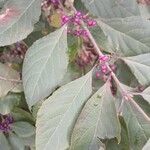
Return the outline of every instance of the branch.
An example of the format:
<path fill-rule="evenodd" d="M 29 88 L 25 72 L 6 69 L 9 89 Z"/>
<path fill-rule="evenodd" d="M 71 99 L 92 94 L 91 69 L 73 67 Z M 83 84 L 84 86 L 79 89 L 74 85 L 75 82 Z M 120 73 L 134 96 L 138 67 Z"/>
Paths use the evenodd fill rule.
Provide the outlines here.
<path fill-rule="evenodd" d="M 0 75 L 0 80 L 8 81 L 11 82 L 22 83 L 22 81 L 21 80 L 13 79 L 8 79 L 1 76 Z"/>
<path fill-rule="evenodd" d="M 120 82 L 116 76 L 115 74 L 110 67 L 108 63 L 106 64 L 108 69 L 111 73 L 111 75 L 115 82 L 119 88 L 120 91 L 123 98 L 122 100 L 123 100 L 120 107 L 119 112 L 122 108 L 125 100 L 130 100 L 132 104 L 136 107 L 138 111 L 142 113 L 145 118 L 146 119 L 150 121 L 150 119 L 147 115 L 134 100 L 131 95 L 131 94 L 127 92 L 129 91 L 125 91 L 127 90 L 123 88 Z M 104 55 L 101 51 L 94 38 L 85 24 L 83 20 L 81 23 L 82 27 L 86 30 L 88 36 L 94 46 L 95 49 L 99 55 L 100 56 L 104 56 Z M 77 11 L 75 7 L 74 7 L 72 2 L 70 2 L 71 9 L 74 11 L 75 14 Z"/>

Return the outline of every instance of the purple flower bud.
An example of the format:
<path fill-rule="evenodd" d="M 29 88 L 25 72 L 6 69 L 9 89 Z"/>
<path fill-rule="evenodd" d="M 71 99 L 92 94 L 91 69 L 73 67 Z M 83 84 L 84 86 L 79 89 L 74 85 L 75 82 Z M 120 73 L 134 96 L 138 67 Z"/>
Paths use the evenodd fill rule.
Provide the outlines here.
<path fill-rule="evenodd" d="M 88 19 L 87 24 L 89 27 L 93 27 L 97 25 L 97 22 L 94 20 L 89 20 Z"/>
<path fill-rule="evenodd" d="M 63 25 L 69 22 L 70 18 L 69 16 L 64 15 L 61 17 L 62 23 Z"/>
<path fill-rule="evenodd" d="M 97 23 L 94 19 L 93 22 L 93 27 L 97 25 Z"/>
<path fill-rule="evenodd" d="M 75 18 L 74 21 L 75 24 L 80 25 L 81 20 L 79 18 Z"/>
<path fill-rule="evenodd" d="M 12 116 L 7 116 L 5 119 L 5 121 L 9 123 L 10 124 L 14 122 L 14 120 Z"/>
<path fill-rule="evenodd" d="M 80 30 L 75 30 L 74 33 L 75 36 L 80 36 L 82 34 L 82 30 L 78 29 Z"/>
<path fill-rule="evenodd" d="M 83 20 L 84 18 L 84 20 L 88 18 L 88 16 L 87 15 L 83 15 L 82 18 Z"/>
<path fill-rule="evenodd" d="M 96 72 L 95 76 L 96 74 L 96 78 L 99 78 L 101 76 L 100 72 Z"/>
<path fill-rule="evenodd" d="M 110 66 L 111 70 L 115 72 L 117 70 L 117 66 L 113 64 L 111 65 Z"/>
<path fill-rule="evenodd" d="M 75 18 L 78 18 L 82 19 L 83 18 L 83 14 L 79 11 L 77 13 L 76 11 Z"/>
<path fill-rule="evenodd" d="M 101 56 L 99 58 L 100 63 L 107 62 L 109 61 L 109 56 L 105 55 Z"/>
<path fill-rule="evenodd" d="M 88 37 L 88 34 L 86 30 L 84 30 L 83 29 L 82 34 L 84 37 Z"/>
<path fill-rule="evenodd" d="M 105 74 L 109 73 L 108 72 L 108 68 L 106 64 L 102 64 L 104 65 L 101 65 L 101 72 Z"/>
<path fill-rule="evenodd" d="M 11 125 L 14 121 L 13 117 L 9 115 L 1 115 L 0 128 L 0 132 L 2 132 L 7 133 L 11 131 Z"/>
<path fill-rule="evenodd" d="M 105 65 L 103 65 L 102 64 L 101 69 L 106 70 L 107 68 L 107 66 Z"/>

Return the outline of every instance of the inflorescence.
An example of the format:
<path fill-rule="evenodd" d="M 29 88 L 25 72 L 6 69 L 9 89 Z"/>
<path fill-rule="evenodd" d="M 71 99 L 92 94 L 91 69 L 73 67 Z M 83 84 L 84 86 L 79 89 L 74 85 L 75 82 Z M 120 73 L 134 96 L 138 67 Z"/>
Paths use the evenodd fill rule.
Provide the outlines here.
<path fill-rule="evenodd" d="M 10 115 L 4 115 L 0 114 L 0 132 L 7 133 L 9 133 L 12 129 L 11 130 L 11 125 L 14 121 L 13 117 Z"/>
<path fill-rule="evenodd" d="M 110 69 L 115 72 L 116 70 L 116 66 L 114 64 L 110 64 L 110 55 L 102 55 L 104 56 L 99 56 L 99 64 L 97 66 L 96 74 L 96 78 L 100 78 L 104 80 L 105 81 L 106 81 L 110 73 Z"/>
<path fill-rule="evenodd" d="M 68 30 L 68 33 L 79 37 L 81 36 L 84 37 L 88 37 L 88 35 L 86 31 L 86 30 L 81 27 L 82 26 L 82 22 L 83 22 L 89 27 L 95 27 L 97 24 L 97 22 L 93 19 L 83 13 L 79 11 L 78 10 L 75 14 L 70 16 L 66 15 L 62 15 L 62 25 L 66 24 L 67 22 L 70 26 L 71 25 L 75 28 Z"/>

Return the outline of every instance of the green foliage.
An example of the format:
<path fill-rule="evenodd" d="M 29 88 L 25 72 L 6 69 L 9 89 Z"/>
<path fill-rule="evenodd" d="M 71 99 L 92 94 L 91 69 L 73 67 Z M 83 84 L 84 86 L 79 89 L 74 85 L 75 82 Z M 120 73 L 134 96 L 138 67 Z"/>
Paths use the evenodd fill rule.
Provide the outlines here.
<path fill-rule="evenodd" d="M 32 106 L 37 102 L 48 96 L 60 83 L 64 76 L 66 72 L 68 63 L 67 52 L 67 43 L 66 26 L 65 26 L 60 29 L 35 42 L 30 48 L 27 53 L 24 61 L 23 70 L 23 84 L 26 97 L 28 105 L 31 107 Z M 34 85 L 34 87 L 31 86 Z"/>
<path fill-rule="evenodd" d="M 139 55 L 132 57 L 122 58 L 125 62 L 130 68 L 133 73 L 141 85 L 149 85 L 150 83 L 150 63 L 149 56 L 150 58 L 150 53 L 145 54 Z"/>
<path fill-rule="evenodd" d="M 2 46 L 9 45 L 26 38 L 29 34 L 33 31 L 34 25 L 38 20 L 41 12 L 40 10 L 41 0 L 30 0 L 32 1 L 24 0 L 22 1 L 18 0 L 7 0 L 5 4 L 2 11 L 4 11 L 4 15 L 6 15 L 6 20 L 5 18 L 1 18 L 0 34 L 0 46 Z"/>
<path fill-rule="evenodd" d="M 150 8 L 149 1 L 145 0 L 79 0 L 66 0 L 61 3 L 53 2 L 47 3 L 46 0 L 0 0 L 0 150 L 86 150 L 150 150 L 150 45 Z M 12 57 L 16 58 L 20 57 L 23 63 L 12 63 L 8 60 L 9 56 L 3 53 L 7 49 Z M 4 121 L 8 115 L 12 116 L 13 120 L 10 124 L 8 132 L 3 129 Z M 21 41 L 28 50 L 23 49 L 19 45 Z"/>
<path fill-rule="evenodd" d="M 102 87 L 91 97 L 82 110 L 82 111 L 78 119 L 73 131 L 71 141 L 71 145 L 70 149 L 73 150 L 88 150 L 86 149 L 93 150 L 99 150 L 101 145 L 97 146 L 98 138 L 100 143 L 100 139 L 110 139 L 116 137 L 117 137 L 118 141 L 120 141 L 120 134 L 121 130 L 119 122 L 116 111 L 114 97 L 113 98 L 109 87 L 109 83 L 107 83 Z"/>
<path fill-rule="evenodd" d="M 44 150 L 49 149 L 50 146 L 52 148 L 50 149 L 60 150 L 61 148 L 66 150 L 69 146 L 69 135 L 72 129 L 73 125 L 74 122 L 77 117 L 79 112 L 80 112 L 83 105 L 87 100 L 91 94 L 92 90 L 92 72 L 89 72 L 88 74 L 82 77 L 63 86 L 55 92 L 54 92 L 52 96 L 45 101 L 42 105 L 38 113 L 36 127 L 37 125 L 36 138 L 36 145 L 38 150 L 44 149 Z"/>

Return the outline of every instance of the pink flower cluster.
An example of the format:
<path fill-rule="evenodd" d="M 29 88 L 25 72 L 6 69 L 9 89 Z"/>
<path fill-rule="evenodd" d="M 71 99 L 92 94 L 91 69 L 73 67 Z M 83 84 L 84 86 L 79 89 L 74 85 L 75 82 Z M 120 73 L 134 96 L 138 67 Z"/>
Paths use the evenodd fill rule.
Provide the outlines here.
<path fill-rule="evenodd" d="M 7 132 L 11 131 L 11 125 L 14 121 L 13 117 L 9 115 L 4 115 L 0 114 L 0 119 L 1 117 L 0 124 L 0 132 L 9 133 Z"/>
<path fill-rule="evenodd" d="M 109 58 L 110 60 L 109 56 L 105 55 L 101 56 L 99 56 L 99 64 L 101 64 L 97 66 L 96 77 L 99 78 L 104 75 L 106 75 L 109 71 L 106 63 L 109 62 Z"/>
<path fill-rule="evenodd" d="M 109 56 L 105 55 L 99 57 L 99 61 L 101 65 L 101 72 L 105 74 L 108 72 L 108 68 L 106 64 L 109 60 L 110 59 Z"/>
<path fill-rule="evenodd" d="M 79 12 L 77 12 L 72 16 L 63 15 L 62 18 L 62 25 L 66 24 L 67 23 L 71 25 L 74 25 L 75 29 L 76 30 L 71 29 L 73 30 L 68 30 L 68 34 L 69 33 L 71 34 L 80 37 L 78 36 L 88 37 L 86 30 L 82 29 L 81 26 L 82 22 L 87 23 L 85 24 L 89 27 L 95 27 L 97 24 L 98 23 L 94 20 L 88 17 L 90 16 L 86 15 L 85 14 L 78 11 Z"/>
<path fill-rule="evenodd" d="M 97 67 L 96 74 L 96 78 L 102 78 L 104 81 L 107 80 L 108 76 L 110 72 L 109 67 L 110 67 L 112 71 L 116 71 L 116 66 L 113 64 L 114 65 L 110 64 L 109 65 L 110 57 L 111 56 L 105 55 L 101 56 L 99 58 L 99 65 Z"/>

